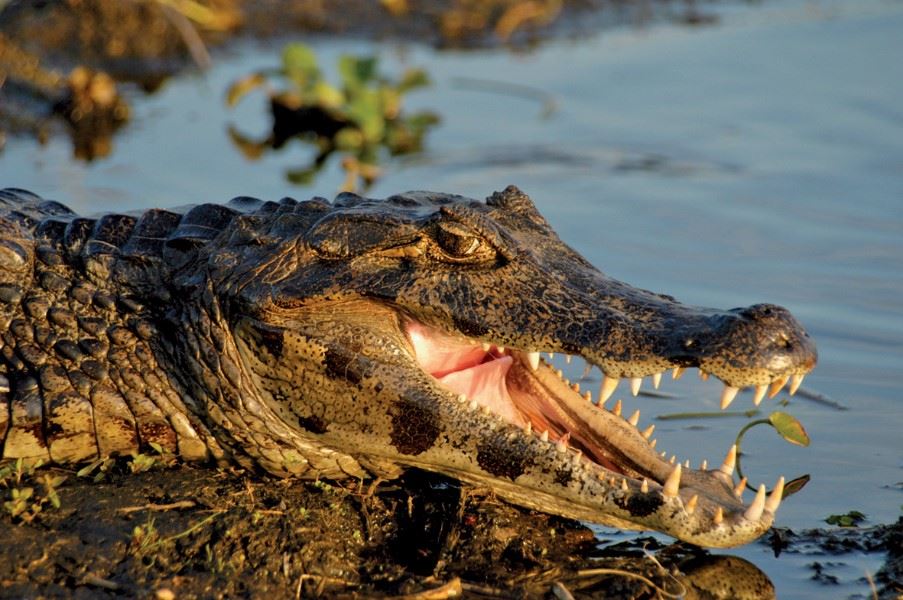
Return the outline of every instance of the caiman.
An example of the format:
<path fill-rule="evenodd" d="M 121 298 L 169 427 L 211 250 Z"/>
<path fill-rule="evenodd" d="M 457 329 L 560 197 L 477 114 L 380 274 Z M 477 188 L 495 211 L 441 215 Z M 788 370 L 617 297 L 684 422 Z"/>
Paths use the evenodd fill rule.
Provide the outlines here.
<path fill-rule="evenodd" d="M 225 204 L 84 218 L 61 204 L 15 188 L 0 192 L 0 440 L 3 458 L 69 463 L 133 452 L 154 443 L 188 461 L 230 462 L 301 478 L 393 477 L 414 466 L 491 490 L 512 503 L 558 515 L 625 528 L 656 530 L 700 546 L 733 546 L 753 540 L 770 527 L 782 496 L 783 478 L 768 496 L 763 485 L 747 505 L 733 475 L 736 448 L 714 469 L 667 459 L 651 438 L 653 426 L 638 428 L 639 412 L 623 417 L 620 403 L 604 406 L 622 380 L 635 396 L 646 376 L 657 386 L 664 370 L 695 368 L 724 382 L 723 408 L 745 387 L 753 387 L 755 403 L 789 385 L 791 393 L 816 363 L 816 350 L 807 333 L 786 309 L 766 303 L 723 311 L 686 305 L 669 296 L 638 289 L 604 275 L 560 240 L 526 195 L 513 186 L 482 201 L 442 193 L 412 192 L 376 200 L 345 193 L 334 199 L 262 201 L 241 196 Z M 597 395 L 567 381 L 540 352 L 579 356 L 603 373 Z"/>

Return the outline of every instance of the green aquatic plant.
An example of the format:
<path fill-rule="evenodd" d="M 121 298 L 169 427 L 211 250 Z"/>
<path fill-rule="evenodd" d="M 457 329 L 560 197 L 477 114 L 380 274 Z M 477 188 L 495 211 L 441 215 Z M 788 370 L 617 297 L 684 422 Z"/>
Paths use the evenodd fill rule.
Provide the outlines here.
<path fill-rule="evenodd" d="M 14 462 L 0 467 L 0 487 L 8 489 L 7 498 L 2 504 L 3 508 L 14 519 L 26 522 L 32 522 L 48 504 L 55 508 L 62 506 L 56 489 L 66 480 L 66 475 L 57 475 L 44 470 L 39 476 L 36 472 L 42 465 L 42 461 L 29 463 L 20 458 Z M 27 485 L 33 480 L 40 484 L 42 488 L 37 488 L 32 485 Z"/>
<path fill-rule="evenodd" d="M 258 158 L 266 148 L 280 149 L 289 139 L 299 138 L 315 145 L 319 153 L 311 164 L 288 173 L 289 181 L 301 184 L 309 184 L 335 150 L 344 154 L 342 165 L 348 176 L 343 189 L 357 189 L 359 179 L 368 187 L 379 175 L 380 155 L 385 152 L 395 155 L 420 151 L 425 132 L 439 121 L 435 114 L 427 111 L 407 114 L 403 111 L 403 98 L 408 92 L 429 85 L 428 75 L 422 69 L 407 69 L 397 81 L 380 74 L 377 57 L 342 55 L 338 62 L 339 85 L 334 85 L 325 78 L 314 51 L 304 44 L 292 43 L 284 48 L 280 68 L 256 72 L 232 83 L 227 92 L 227 105 L 234 106 L 251 91 L 262 87 L 268 95 L 273 121 L 272 134 L 263 140 L 255 141 L 230 128 L 230 137 L 247 157 Z"/>

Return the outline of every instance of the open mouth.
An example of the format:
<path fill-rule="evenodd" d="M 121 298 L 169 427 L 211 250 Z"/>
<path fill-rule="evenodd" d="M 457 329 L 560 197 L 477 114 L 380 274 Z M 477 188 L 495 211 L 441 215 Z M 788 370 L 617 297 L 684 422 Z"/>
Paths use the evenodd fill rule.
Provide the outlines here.
<path fill-rule="evenodd" d="M 575 453 L 582 460 L 602 468 L 599 476 L 617 479 L 639 482 L 642 492 L 654 485 L 666 496 L 680 496 L 689 512 L 696 506 L 699 493 L 709 502 L 741 512 L 746 520 L 757 521 L 764 511 L 776 512 L 782 493 L 783 478 L 779 479 L 774 491 L 766 502 L 764 485 L 747 510 L 741 497 L 746 486 L 745 478 L 735 485 L 732 477 L 736 459 L 736 448 L 732 446 L 720 467 L 710 470 L 704 460 L 697 470 L 655 448 L 654 425 L 640 426 L 640 411 L 624 416 L 620 400 L 607 410 L 604 406 L 608 397 L 596 400 L 590 390 L 581 392 L 578 384 L 568 382 L 557 369 L 534 353 L 500 347 L 455 335 L 409 320 L 405 327 L 419 365 L 462 402 L 469 402 L 472 408 L 491 412 L 505 421 L 557 446 L 559 451 Z M 603 380 L 600 396 L 610 396 L 613 388 L 607 391 Z M 716 519 L 720 518 L 721 508 L 716 508 Z"/>

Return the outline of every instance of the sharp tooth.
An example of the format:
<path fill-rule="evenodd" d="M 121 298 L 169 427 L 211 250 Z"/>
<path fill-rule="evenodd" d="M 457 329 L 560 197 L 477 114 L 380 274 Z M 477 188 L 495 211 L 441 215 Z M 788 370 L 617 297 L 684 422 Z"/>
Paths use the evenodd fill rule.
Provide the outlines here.
<path fill-rule="evenodd" d="M 587 362 L 585 365 L 584 370 L 582 374 L 581 379 L 586 379 L 591 373 L 593 365 L 592 364 Z"/>
<path fill-rule="evenodd" d="M 478 409 L 479 405 L 477 401 L 475 400 L 471 400 L 469 404 L 469 406 L 470 410 L 474 411 Z"/>
<path fill-rule="evenodd" d="M 586 390 L 583 396 L 585 400 L 591 403 L 592 403 L 592 396 L 591 391 L 587 390 Z"/>
<path fill-rule="evenodd" d="M 639 421 L 640 415 L 640 410 L 636 410 L 627 420 L 630 424 L 636 427 Z"/>
<path fill-rule="evenodd" d="M 648 440 L 652 434 L 655 428 L 655 424 L 650 424 L 642 433 L 643 437 Z"/>
<path fill-rule="evenodd" d="M 571 437 L 570 432 L 566 432 L 559 438 L 558 442 L 567 445 Z"/>
<path fill-rule="evenodd" d="M 642 378 L 636 377 L 630 379 L 630 388 L 633 396 L 637 396 L 640 390 L 642 382 Z"/>
<path fill-rule="evenodd" d="M 756 496 L 744 514 L 744 518 L 750 521 L 758 521 L 762 515 L 765 506 L 766 498 L 766 489 L 764 484 L 760 484 Z"/>
<path fill-rule="evenodd" d="M 603 379 L 600 388 L 599 396 L 600 400 L 599 401 L 600 405 L 604 404 L 611 396 L 614 392 L 619 382 L 618 378 L 608 376 L 603 374 Z"/>
<path fill-rule="evenodd" d="M 739 388 L 731 386 L 725 385 L 722 394 L 720 402 L 720 406 L 722 410 L 726 409 L 734 400 L 739 390 Z"/>
<path fill-rule="evenodd" d="M 561 453 L 563 453 L 567 451 L 567 444 L 560 439 L 556 442 L 556 449 Z"/>
<path fill-rule="evenodd" d="M 565 360 L 566 364 L 570 364 L 572 359 L 572 357 L 570 354 L 566 354 L 565 356 Z"/>
<path fill-rule="evenodd" d="M 540 357 L 540 352 L 528 352 L 527 355 L 528 362 L 532 370 L 537 370 L 539 365 Z"/>
<path fill-rule="evenodd" d="M 486 342 L 482 343 L 482 350 L 485 352 L 489 352 L 491 348 L 491 344 Z"/>
<path fill-rule="evenodd" d="M 532 435 L 532 423 L 528 421 L 524 427 L 524 433 L 528 435 Z"/>
<path fill-rule="evenodd" d="M 686 504 L 685 507 L 685 511 L 689 514 L 694 513 L 697 505 L 698 499 L 698 495 L 694 494 Z"/>
<path fill-rule="evenodd" d="M 466 395 L 462 394 L 461 394 L 457 396 L 457 400 L 459 403 L 463 403 L 467 401 L 467 399 Z"/>
<path fill-rule="evenodd" d="M 548 430 L 544 430 L 540 436 L 540 439 L 544 442 L 548 442 L 549 438 L 549 435 Z"/>
<path fill-rule="evenodd" d="M 700 369 L 698 372 L 700 378 L 704 381 L 708 379 L 710 375 L 706 372 Z"/>
<path fill-rule="evenodd" d="M 645 477 L 642 481 L 640 489 L 641 493 L 648 493 L 649 488 L 648 487 L 648 483 Z"/>
<path fill-rule="evenodd" d="M 784 486 L 784 477 L 782 476 L 778 478 L 778 479 L 772 492 L 769 496 L 765 504 L 765 510 L 773 514 L 775 514 L 779 506 L 782 499 Z"/>
<path fill-rule="evenodd" d="M 580 389 L 579 382 L 576 382 L 571 385 L 572 390 L 578 393 L 580 392 Z"/>
<path fill-rule="evenodd" d="M 616 416 L 620 416 L 621 415 L 622 407 L 622 403 L 620 399 L 618 399 L 614 407 L 611 412 Z"/>
<path fill-rule="evenodd" d="M 674 367 L 673 371 L 672 372 L 672 379 L 677 380 L 681 378 L 686 368 L 682 367 Z"/>
<path fill-rule="evenodd" d="M 555 372 L 559 379 L 563 379 L 563 372 L 561 369 L 557 369 Z"/>
<path fill-rule="evenodd" d="M 773 381 L 769 388 L 768 398 L 772 398 L 778 394 L 783 387 L 787 382 L 789 378 L 788 376 L 783 376 Z"/>
<path fill-rule="evenodd" d="M 497 346 L 498 353 L 502 355 L 505 354 L 505 347 L 503 346 Z"/>
<path fill-rule="evenodd" d="M 791 396 L 794 395 L 799 388 L 806 374 L 794 374 L 791 379 L 791 383 L 789 389 L 789 393 Z"/>
<path fill-rule="evenodd" d="M 700 470 L 704 471 L 707 470 L 708 464 L 706 459 L 703 459 L 700 464 Z"/>
<path fill-rule="evenodd" d="M 622 478 L 621 483 L 621 490 L 625 492 L 629 490 L 628 484 L 627 483 L 626 478 Z"/>
<path fill-rule="evenodd" d="M 654 389 L 658 390 L 661 382 L 662 374 L 661 372 L 660 372 L 652 375 L 652 381 Z"/>
<path fill-rule="evenodd" d="M 740 498 L 745 490 L 747 485 L 747 477 L 744 476 L 737 485 L 734 489 L 734 495 Z"/>
<path fill-rule="evenodd" d="M 689 459 L 688 459 L 683 463 L 684 468 L 689 469 L 691 468 Z"/>
<path fill-rule="evenodd" d="M 669 458 L 669 463 L 673 465 L 675 464 L 677 459 L 676 455 L 672 455 L 670 459 Z"/>
<path fill-rule="evenodd" d="M 721 506 L 717 507 L 714 515 L 713 520 L 716 525 L 720 525 L 723 521 L 723 510 Z"/>
<path fill-rule="evenodd" d="M 755 406 L 759 406 L 764 398 L 767 391 L 768 387 L 767 385 L 760 385 L 755 387 L 755 394 L 753 400 Z"/>
<path fill-rule="evenodd" d="M 736 462 L 736 456 L 737 448 L 735 443 L 729 450 L 724 461 L 719 470 L 729 476 L 731 476 L 733 472 Z"/>
<path fill-rule="evenodd" d="M 654 449 L 657 443 L 657 439 L 652 439 L 650 442 L 650 448 Z"/>
<path fill-rule="evenodd" d="M 547 354 L 549 358 L 550 362 L 552 360 L 554 360 L 555 354 L 551 352 L 548 352 Z"/>
<path fill-rule="evenodd" d="M 680 464 L 677 464 L 666 480 L 662 492 L 665 497 L 676 497 L 678 494 L 682 469 Z"/>

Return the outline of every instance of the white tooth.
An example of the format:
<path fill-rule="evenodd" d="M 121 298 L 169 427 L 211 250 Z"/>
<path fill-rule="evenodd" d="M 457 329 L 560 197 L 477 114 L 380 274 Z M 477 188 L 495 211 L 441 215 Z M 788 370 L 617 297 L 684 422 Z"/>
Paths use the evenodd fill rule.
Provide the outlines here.
<path fill-rule="evenodd" d="M 698 495 L 694 494 L 686 504 L 685 507 L 685 511 L 689 514 L 694 513 L 697 505 L 698 499 Z"/>
<path fill-rule="evenodd" d="M 603 374 L 603 379 L 600 387 L 599 400 L 600 405 L 604 404 L 611 396 L 614 392 L 619 382 L 618 378 L 608 376 Z"/>
<path fill-rule="evenodd" d="M 681 378 L 685 369 L 684 367 L 674 367 L 674 368 L 672 372 L 672 377 L 675 381 Z"/>
<path fill-rule="evenodd" d="M 676 497 L 678 494 L 682 468 L 678 463 L 674 469 L 668 477 L 663 487 L 662 493 L 666 497 Z"/>
<path fill-rule="evenodd" d="M 559 379 L 563 379 L 563 372 L 561 369 L 557 369 L 555 372 Z"/>
<path fill-rule="evenodd" d="M 574 392 L 579 393 L 580 391 L 580 389 L 579 382 L 576 382 L 572 384 L 571 387 Z"/>
<path fill-rule="evenodd" d="M 549 358 L 550 362 L 552 360 L 554 360 L 555 354 L 551 352 L 548 352 L 547 354 Z"/>
<path fill-rule="evenodd" d="M 505 354 L 505 347 L 503 346 L 497 346 L 497 351 L 498 349 L 499 354 Z"/>
<path fill-rule="evenodd" d="M 457 400 L 459 403 L 463 403 L 467 401 L 467 397 L 463 394 L 461 394 L 457 396 Z"/>
<path fill-rule="evenodd" d="M 687 459 L 683 464 L 684 468 L 689 469 L 691 468 L 689 459 Z"/>
<path fill-rule="evenodd" d="M 471 400 L 469 404 L 469 410 L 474 411 L 478 409 L 479 405 L 476 400 Z"/>
<path fill-rule="evenodd" d="M 791 379 L 791 383 L 789 389 L 789 393 L 791 396 L 794 395 L 799 388 L 806 374 L 794 374 Z"/>
<path fill-rule="evenodd" d="M 707 470 L 708 464 L 706 459 L 703 459 L 701 463 L 700 462 L 700 466 L 701 467 L 698 469 L 703 471 Z"/>
<path fill-rule="evenodd" d="M 708 379 L 709 378 L 709 374 L 703 370 L 699 369 L 698 374 L 700 378 L 704 381 Z"/>
<path fill-rule="evenodd" d="M 736 462 L 736 457 L 737 447 L 735 443 L 729 450 L 724 461 L 719 470 L 729 476 L 731 476 L 733 472 Z"/>
<path fill-rule="evenodd" d="M 744 491 L 745 491 L 747 484 L 747 477 L 743 477 L 734 489 L 734 494 L 739 498 L 741 498 Z"/>
<path fill-rule="evenodd" d="M 481 407 L 481 411 L 482 413 L 487 415 L 491 413 L 490 407 L 487 405 L 482 405 Z"/>
<path fill-rule="evenodd" d="M 549 435 L 548 430 L 544 430 L 540 436 L 540 439 L 544 442 L 548 442 L 549 438 Z"/>
<path fill-rule="evenodd" d="M 660 372 L 652 375 L 652 380 L 654 389 L 658 390 L 661 382 L 662 374 L 661 372 Z"/>
<path fill-rule="evenodd" d="M 652 439 L 650 442 L 650 448 L 654 449 L 657 443 L 657 439 Z"/>
<path fill-rule="evenodd" d="M 777 481 L 774 488 L 768 498 L 765 504 L 765 510 L 773 514 L 775 514 L 781 502 L 784 488 L 784 478 L 782 475 Z"/>
<path fill-rule="evenodd" d="M 559 452 L 563 453 L 567 451 L 567 444 L 563 441 L 563 437 L 556 442 L 556 447 Z"/>
<path fill-rule="evenodd" d="M 648 440 L 652 434 L 655 428 L 655 424 L 651 424 L 642 432 L 642 436 Z"/>
<path fill-rule="evenodd" d="M 640 489 L 641 493 L 648 493 L 649 488 L 648 487 L 648 483 L 645 477 L 642 481 Z"/>
<path fill-rule="evenodd" d="M 631 391 L 633 396 L 637 396 L 640 390 L 642 382 L 642 378 L 638 377 L 630 378 L 630 385 Z"/>
<path fill-rule="evenodd" d="M 627 420 L 630 424 L 636 427 L 639 421 L 640 415 L 640 410 L 636 410 Z"/>
<path fill-rule="evenodd" d="M 720 406 L 722 410 L 726 409 L 733 401 L 739 391 L 739 388 L 731 386 L 725 385 L 721 397 Z"/>
<path fill-rule="evenodd" d="M 768 395 L 770 399 L 776 396 L 787 382 L 790 376 L 783 376 L 773 381 L 769 388 L 769 392 Z"/>
<path fill-rule="evenodd" d="M 528 362 L 530 366 L 533 371 L 537 370 L 539 366 L 540 356 L 540 352 L 528 352 L 527 355 Z"/>
<path fill-rule="evenodd" d="M 592 403 L 592 395 L 590 390 L 586 390 L 583 396 L 585 400 L 591 403 Z"/>
<path fill-rule="evenodd" d="M 486 342 L 483 342 L 482 345 L 482 350 L 485 352 L 489 352 L 491 348 L 491 344 Z"/>
<path fill-rule="evenodd" d="M 528 435 L 532 435 L 532 423 L 528 421 L 524 427 L 524 433 Z"/>
<path fill-rule="evenodd" d="M 722 507 L 718 506 L 716 509 L 713 519 L 713 520 L 716 525 L 720 525 L 723 521 L 723 511 Z"/>
<path fill-rule="evenodd" d="M 570 364 L 572 360 L 572 356 L 568 354 L 565 355 L 565 360 L 566 364 Z"/>
<path fill-rule="evenodd" d="M 756 496 L 744 514 L 744 518 L 749 521 L 758 521 L 762 515 L 765 507 L 766 497 L 766 489 L 764 484 L 760 484 Z"/>
<path fill-rule="evenodd" d="M 622 407 L 622 403 L 620 399 L 616 401 L 616 403 L 611 412 L 616 416 L 620 416 L 621 415 Z"/>
<path fill-rule="evenodd" d="M 585 365 L 584 370 L 582 374 L 581 379 L 586 379 L 591 373 L 593 364 L 587 362 Z"/>
<path fill-rule="evenodd" d="M 669 458 L 669 463 L 673 465 L 675 464 L 677 459 L 676 455 L 672 455 L 670 459 Z"/>
<path fill-rule="evenodd" d="M 621 490 L 627 492 L 629 489 L 627 482 L 625 478 L 622 478 L 621 483 Z"/>
<path fill-rule="evenodd" d="M 755 394 L 753 400 L 755 406 L 759 406 L 765 396 L 768 389 L 768 385 L 759 385 L 755 387 Z"/>
<path fill-rule="evenodd" d="M 667 452 L 666 451 L 662 451 L 660 454 L 661 458 L 663 459 L 667 456 Z"/>

